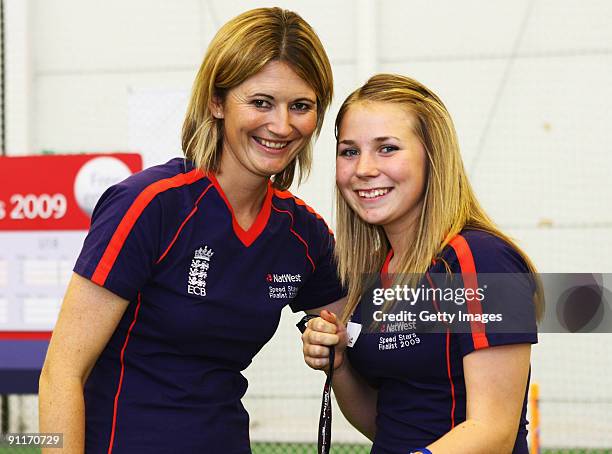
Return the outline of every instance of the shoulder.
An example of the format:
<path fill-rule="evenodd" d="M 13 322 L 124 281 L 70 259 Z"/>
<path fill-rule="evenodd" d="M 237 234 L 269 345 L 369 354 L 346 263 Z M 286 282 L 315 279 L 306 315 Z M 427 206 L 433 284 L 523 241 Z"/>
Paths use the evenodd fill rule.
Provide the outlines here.
<path fill-rule="evenodd" d="M 489 232 L 471 229 L 464 229 L 450 241 L 448 246 L 443 251 L 442 256 L 452 268 L 459 269 L 463 272 L 494 273 L 528 273 L 529 269 L 523 257 L 515 247 L 503 239 Z"/>
<path fill-rule="evenodd" d="M 94 212 L 94 219 L 97 212 L 111 205 L 113 210 L 118 216 L 130 211 L 135 211 L 141 213 L 153 205 L 170 208 L 177 208 L 192 205 L 194 200 L 209 181 L 201 171 L 194 169 L 191 163 L 181 158 L 175 158 L 163 164 L 150 167 L 129 177 L 121 182 L 112 186 L 102 195 Z M 155 200 L 160 203 L 151 204 Z"/>
<path fill-rule="evenodd" d="M 320 214 L 298 197 L 294 195 L 289 191 L 281 191 L 275 189 L 272 201 L 272 209 L 280 212 L 284 211 L 290 213 L 292 217 L 294 225 L 302 226 L 311 229 L 315 229 L 328 235 L 333 236 L 333 232 Z"/>
<path fill-rule="evenodd" d="M 118 190 L 131 195 L 135 198 L 139 196 L 143 196 L 154 197 L 158 195 L 174 189 L 188 187 L 201 181 L 206 182 L 208 181 L 204 173 L 194 168 L 190 162 L 180 158 L 174 158 L 164 164 L 153 166 L 142 171 L 132 175 L 123 181 L 113 186 Z"/>

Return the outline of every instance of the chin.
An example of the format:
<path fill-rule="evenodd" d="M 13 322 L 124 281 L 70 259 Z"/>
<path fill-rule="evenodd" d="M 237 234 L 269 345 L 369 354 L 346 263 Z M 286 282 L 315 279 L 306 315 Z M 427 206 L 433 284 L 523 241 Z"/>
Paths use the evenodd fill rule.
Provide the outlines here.
<path fill-rule="evenodd" d="M 371 219 L 366 218 L 362 218 L 363 221 L 369 224 L 379 226 L 384 226 L 386 222 L 384 221 L 386 220 L 381 220 L 377 218 L 369 218 Z"/>
<path fill-rule="evenodd" d="M 289 163 L 281 163 L 283 164 L 279 164 L 269 165 L 265 167 L 264 167 L 266 174 L 273 175 L 283 172 L 287 167 Z"/>
<path fill-rule="evenodd" d="M 375 215 L 367 214 L 360 210 L 354 210 L 360 219 L 365 222 L 369 224 L 376 225 L 380 225 L 384 224 L 385 220 L 385 219 Z"/>
<path fill-rule="evenodd" d="M 396 217 L 394 213 L 387 210 L 379 210 L 375 211 L 368 213 L 361 212 L 365 215 L 361 217 L 364 221 L 374 225 L 383 226 L 393 222 Z"/>
<path fill-rule="evenodd" d="M 269 166 L 271 167 L 263 167 L 259 168 L 257 173 L 263 176 L 268 178 L 272 177 L 281 173 L 285 170 L 286 166 L 284 167 L 279 167 L 275 166 L 273 167 Z"/>

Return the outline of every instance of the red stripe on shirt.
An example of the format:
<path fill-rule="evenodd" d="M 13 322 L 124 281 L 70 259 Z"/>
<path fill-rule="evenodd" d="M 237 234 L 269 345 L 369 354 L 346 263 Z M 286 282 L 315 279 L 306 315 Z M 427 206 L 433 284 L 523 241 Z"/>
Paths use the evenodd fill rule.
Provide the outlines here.
<path fill-rule="evenodd" d="M 308 212 L 314 215 L 318 219 L 322 221 L 325 225 L 329 232 L 329 233 L 333 235 L 333 231 L 329 227 L 323 218 L 323 217 L 318 214 L 313 208 L 308 205 L 301 199 L 295 196 L 289 191 L 285 191 L 275 190 L 275 196 L 281 199 L 293 199 L 297 205 L 305 207 Z"/>
<path fill-rule="evenodd" d="M 309 247 L 306 241 L 293 229 L 294 221 L 293 215 L 288 211 L 279 209 L 272 204 L 272 207 L 275 211 L 288 214 L 291 220 L 291 223 L 289 228 L 292 233 L 297 237 L 300 242 L 304 245 L 307 259 L 310 261 L 313 271 L 314 272 L 316 268 L 314 263 L 312 259 L 309 254 Z"/>
<path fill-rule="evenodd" d="M 165 257 L 169 252 L 177 240 L 179 235 L 183 228 L 192 216 L 194 215 L 198 208 L 199 203 L 204 196 L 213 185 L 211 182 L 204 190 L 201 194 L 196 201 L 192 210 L 184 220 L 179 227 L 171 242 L 167 248 L 157 261 L 156 264 L 160 263 Z"/>
<path fill-rule="evenodd" d="M 390 262 L 394 255 L 393 249 L 390 249 L 386 257 L 380 272 L 381 283 L 384 288 L 390 288 L 392 281 L 388 271 Z"/>
<path fill-rule="evenodd" d="M 463 236 L 457 235 L 449 243 L 454 250 L 460 264 L 462 276 L 465 288 L 469 288 L 473 290 L 473 295 L 477 295 L 478 282 L 473 255 L 469 245 Z M 476 350 L 490 346 L 485 332 L 485 324 L 477 321 L 470 321 L 473 343 Z M 482 306 L 479 298 L 475 296 L 467 299 L 467 306 L 470 314 L 482 314 Z"/>
<path fill-rule="evenodd" d="M 447 327 L 446 336 L 446 358 L 447 372 L 450 385 L 451 397 L 452 402 L 451 409 L 451 429 L 455 428 L 455 415 L 456 403 L 455 390 L 454 383 L 452 377 L 450 357 L 450 331 Z"/>
<path fill-rule="evenodd" d="M 205 176 L 200 170 L 195 169 L 185 174 L 180 174 L 170 178 L 160 180 L 153 183 L 146 187 L 136 198 L 120 222 L 92 276 L 91 280 L 97 284 L 103 286 L 123 247 L 127 238 L 140 216 L 149 204 L 158 194 L 170 189 L 193 183 Z"/>
<path fill-rule="evenodd" d="M 239 224 L 236 218 L 233 208 L 224 192 L 214 174 L 210 174 L 209 177 L 213 183 L 217 191 L 227 206 L 227 207 L 231 214 L 233 230 L 238 239 L 248 248 L 259 236 L 262 233 L 266 226 L 270 217 L 272 196 L 274 192 L 272 188 L 272 183 L 268 181 L 268 189 L 261 208 L 255 220 L 248 230 L 244 230 Z"/>
<path fill-rule="evenodd" d="M 450 354 L 450 343 L 451 335 L 450 330 L 451 329 L 447 328 L 446 333 L 446 362 L 447 374 L 449 382 L 451 398 L 451 411 L 450 415 L 451 425 L 451 429 L 453 429 L 455 425 L 455 416 L 456 402 L 454 380 L 453 382 L 452 374 Z M 432 289 L 436 289 L 436 287 L 429 273 L 430 272 L 426 272 L 426 277 Z M 431 301 L 437 313 L 441 312 L 435 298 Z"/>
<path fill-rule="evenodd" d="M 138 297 L 138 303 L 135 310 L 133 320 L 127 332 L 125 341 L 120 354 L 120 374 L 119 381 L 114 401 L 112 427 L 109 443 L 108 454 L 111 454 L 113 448 L 116 429 L 118 406 L 118 401 L 121 393 L 125 368 L 124 357 L 126 348 L 127 348 L 131 332 L 136 322 L 141 303 L 141 296 L 139 292 Z"/>

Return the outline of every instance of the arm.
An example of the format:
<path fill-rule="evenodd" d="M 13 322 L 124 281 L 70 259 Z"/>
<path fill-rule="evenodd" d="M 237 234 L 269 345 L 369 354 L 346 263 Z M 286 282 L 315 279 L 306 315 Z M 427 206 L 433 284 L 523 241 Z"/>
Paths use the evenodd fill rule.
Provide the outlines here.
<path fill-rule="evenodd" d="M 342 314 L 347 301 L 347 296 L 337 300 L 327 305 L 318 308 L 310 309 L 304 311 L 308 314 L 320 315 L 321 311 L 326 310 L 334 314 Z"/>
<path fill-rule="evenodd" d="M 128 301 L 78 275 L 74 274 L 68 287 L 49 347 L 39 382 L 39 420 L 41 432 L 64 433 L 64 453 L 84 453 L 85 421 L 83 386 L 98 357 L 115 330 L 129 303 Z M 43 453 L 53 451 L 43 449 Z"/>
<path fill-rule="evenodd" d="M 466 421 L 457 426 L 428 447 L 435 454 L 451 453 L 456 454 L 488 454 L 511 453 L 516 439 L 528 378 L 531 348 L 530 343 L 492 347 L 472 352 L 463 358 L 467 398 Z"/>
<path fill-rule="evenodd" d="M 372 441 L 376 431 L 377 391 L 366 383 L 351 367 L 349 362 L 345 360 L 344 355 L 347 343 L 346 327 L 341 323 L 333 313 L 322 311 L 320 318 L 310 320 L 305 331 L 302 336 L 304 357 L 306 364 L 315 369 L 324 370 L 329 368 L 329 355 L 328 346 L 335 345 L 334 379 L 332 384 L 336 398 L 342 412 L 349 422 Z"/>
<path fill-rule="evenodd" d="M 335 368 L 332 386 L 336 399 L 341 410 L 346 419 L 358 430 L 369 439 L 373 442 L 376 432 L 376 426 L 377 404 L 378 392 L 367 383 L 358 373 L 353 370 L 348 361 L 344 361 L 336 370 Z"/>

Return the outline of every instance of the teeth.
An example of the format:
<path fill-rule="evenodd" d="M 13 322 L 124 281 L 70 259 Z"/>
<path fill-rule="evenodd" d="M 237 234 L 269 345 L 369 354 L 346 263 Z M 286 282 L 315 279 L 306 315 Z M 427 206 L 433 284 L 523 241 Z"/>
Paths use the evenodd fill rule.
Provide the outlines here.
<path fill-rule="evenodd" d="M 367 190 L 359 190 L 358 193 L 360 197 L 365 198 L 373 198 L 387 194 L 389 191 L 388 187 L 384 189 L 379 189 Z"/>
<path fill-rule="evenodd" d="M 279 149 L 285 148 L 287 146 L 288 142 L 271 142 L 264 139 L 258 138 L 257 137 L 257 141 L 268 148 Z"/>

